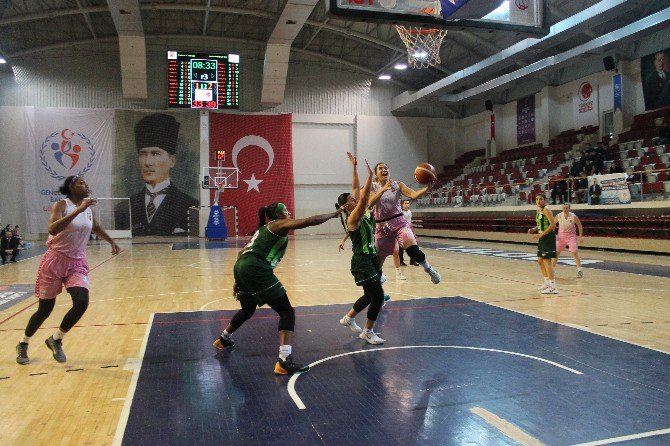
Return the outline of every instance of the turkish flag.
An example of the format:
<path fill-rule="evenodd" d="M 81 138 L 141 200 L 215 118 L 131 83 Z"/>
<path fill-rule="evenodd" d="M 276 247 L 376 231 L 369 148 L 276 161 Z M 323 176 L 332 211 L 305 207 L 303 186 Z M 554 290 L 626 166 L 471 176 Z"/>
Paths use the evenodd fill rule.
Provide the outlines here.
<path fill-rule="evenodd" d="M 250 235 L 258 228 L 258 208 L 277 202 L 283 202 L 293 215 L 295 211 L 294 206 L 294 189 L 292 151 L 292 114 L 274 115 L 242 115 L 210 113 L 210 140 L 209 165 L 217 167 L 216 150 L 225 150 L 226 157 L 222 167 L 236 167 L 239 171 L 239 187 L 235 189 L 226 189 L 221 193 L 220 202 L 221 206 L 236 206 L 238 210 L 239 235 Z M 209 200 L 214 201 L 214 190 Z"/>

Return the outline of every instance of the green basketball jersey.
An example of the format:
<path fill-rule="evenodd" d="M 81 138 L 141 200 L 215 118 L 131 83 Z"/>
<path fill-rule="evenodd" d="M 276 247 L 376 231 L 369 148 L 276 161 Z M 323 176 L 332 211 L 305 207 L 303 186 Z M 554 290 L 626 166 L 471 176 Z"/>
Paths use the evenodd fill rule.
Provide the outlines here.
<path fill-rule="evenodd" d="M 538 231 L 542 232 L 547 229 L 550 225 L 549 219 L 544 215 L 543 211 L 537 211 L 536 214 L 535 219 Z"/>
<path fill-rule="evenodd" d="M 249 242 L 245 247 L 242 255 L 246 254 L 250 252 L 266 261 L 274 268 L 284 255 L 287 247 L 288 240 L 288 236 L 279 236 L 273 233 L 268 228 L 268 224 L 257 230 Z"/>
<path fill-rule="evenodd" d="M 374 219 L 368 210 L 361 219 L 359 223 L 359 227 L 353 231 L 348 231 L 352 244 L 352 249 L 354 254 L 376 254 L 376 249 L 374 235 L 374 228 L 375 226 Z"/>

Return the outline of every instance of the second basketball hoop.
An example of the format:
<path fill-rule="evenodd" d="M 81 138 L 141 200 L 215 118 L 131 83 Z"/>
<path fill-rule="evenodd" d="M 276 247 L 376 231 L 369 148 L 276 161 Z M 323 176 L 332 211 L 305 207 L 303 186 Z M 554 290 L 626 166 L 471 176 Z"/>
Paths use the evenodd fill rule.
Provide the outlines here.
<path fill-rule="evenodd" d="M 443 40 L 447 33 L 447 30 L 430 28 L 426 29 L 414 26 L 407 26 L 395 25 L 396 29 L 407 49 L 408 56 L 407 57 L 408 63 L 411 68 L 425 68 L 434 66 L 440 64 L 440 50 Z"/>

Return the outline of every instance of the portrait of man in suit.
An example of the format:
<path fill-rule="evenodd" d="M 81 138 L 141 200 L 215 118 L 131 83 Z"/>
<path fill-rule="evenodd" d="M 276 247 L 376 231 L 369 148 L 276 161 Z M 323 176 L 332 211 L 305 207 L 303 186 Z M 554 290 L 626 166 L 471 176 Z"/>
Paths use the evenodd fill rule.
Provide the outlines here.
<path fill-rule="evenodd" d="M 658 51 L 653 56 L 653 66 L 647 62 L 645 70 L 645 64 L 643 59 L 644 94 L 646 109 L 649 110 L 663 107 L 670 106 L 670 58 L 667 51 Z"/>
<path fill-rule="evenodd" d="M 185 235 L 188 230 L 188 208 L 199 205 L 199 201 L 178 188 L 171 178 L 171 172 L 177 162 L 177 146 L 180 124 L 172 115 L 156 113 L 141 118 L 134 126 L 134 136 L 140 175 L 143 184 L 141 189 L 130 196 L 131 223 L 133 236 L 160 235 Z"/>

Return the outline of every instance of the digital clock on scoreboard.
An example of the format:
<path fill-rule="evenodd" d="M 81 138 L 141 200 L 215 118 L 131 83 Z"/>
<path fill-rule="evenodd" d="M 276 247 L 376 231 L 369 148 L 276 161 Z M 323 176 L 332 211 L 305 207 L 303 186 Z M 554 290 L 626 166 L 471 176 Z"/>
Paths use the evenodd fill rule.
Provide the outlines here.
<path fill-rule="evenodd" d="M 168 51 L 168 106 L 174 108 L 215 109 L 239 109 L 239 67 L 240 57 L 236 54 L 219 54 L 191 53 L 175 51 Z"/>

